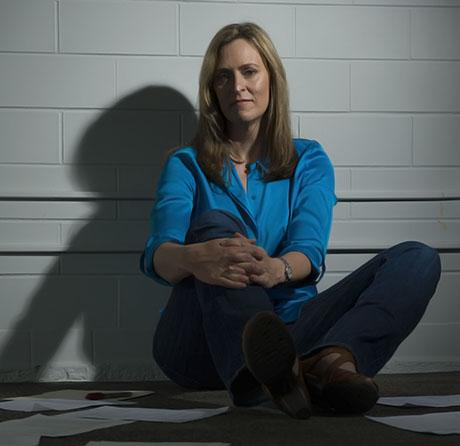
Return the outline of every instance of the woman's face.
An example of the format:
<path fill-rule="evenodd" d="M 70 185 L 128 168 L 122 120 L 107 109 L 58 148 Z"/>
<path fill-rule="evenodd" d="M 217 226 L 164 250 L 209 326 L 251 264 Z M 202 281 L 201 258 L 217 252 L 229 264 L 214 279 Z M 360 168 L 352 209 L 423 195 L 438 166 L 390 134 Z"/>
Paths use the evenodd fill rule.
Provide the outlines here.
<path fill-rule="evenodd" d="M 269 74 L 258 51 L 245 39 L 239 38 L 221 48 L 213 84 L 222 113 L 230 123 L 238 125 L 243 122 L 250 123 L 259 123 L 268 107 L 270 92 L 269 86 L 270 82 Z"/>

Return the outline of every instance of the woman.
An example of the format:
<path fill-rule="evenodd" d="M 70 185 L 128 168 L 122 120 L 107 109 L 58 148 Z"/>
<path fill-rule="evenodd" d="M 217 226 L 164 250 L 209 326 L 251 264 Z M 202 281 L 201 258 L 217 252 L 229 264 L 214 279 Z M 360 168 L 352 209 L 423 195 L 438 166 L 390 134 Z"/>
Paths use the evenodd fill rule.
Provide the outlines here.
<path fill-rule="evenodd" d="M 152 214 L 152 231 L 141 260 L 141 270 L 159 283 L 174 287 L 156 330 L 153 353 L 155 360 L 167 376 L 179 385 L 200 389 L 227 389 L 235 405 L 250 406 L 271 399 L 285 412 L 294 418 L 308 418 L 311 414 L 311 403 L 320 404 L 338 413 L 364 413 L 378 400 L 378 388 L 373 378 L 417 324 L 436 288 L 440 275 L 439 253 L 427 245 L 416 241 L 404 242 L 383 251 L 332 287 L 318 295 L 316 287 L 324 272 L 333 208 L 336 203 L 333 168 L 322 146 L 315 140 L 292 139 L 285 71 L 275 48 L 265 31 L 253 23 L 225 25 L 213 38 L 203 59 L 199 87 L 200 113 L 197 133 L 189 146 L 173 149 L 161 173 Z"/>

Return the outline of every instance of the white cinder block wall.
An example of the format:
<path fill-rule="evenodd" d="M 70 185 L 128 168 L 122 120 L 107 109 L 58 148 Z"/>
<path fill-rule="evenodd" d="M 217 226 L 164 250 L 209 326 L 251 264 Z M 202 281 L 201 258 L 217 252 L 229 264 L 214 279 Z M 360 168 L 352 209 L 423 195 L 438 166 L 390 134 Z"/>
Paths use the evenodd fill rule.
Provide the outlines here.
<path fill-rule="evenodd" d="M 383 371 L 460 370 L 460 333 L 460 31 L 460 2 L 456 0 L 292 0 L 205 1 L 55 0 L 0 0 L 0 380 L 30 380 L 154 379 L 163 377 L 151 359 L 152 334 L 170 290 L 142 277 L 138 269 L 138 259 L 148 232 L 148 218 L 165 149 L 188 141 L 196 122 L 198 74 L 205 49 L 217 29 L 231 22 L 255 21 L 269 32 L 283 60 L 289 80 L 294 135 L 321 141 L 335 165 L 338 202 L 335 212 L 326 273 L 318 289 L 323 291 L 384 248 L 405 240 L 418 240 L 440 249 L 443 271 L 439 287 L 422 321 L 402 345 Z"/>

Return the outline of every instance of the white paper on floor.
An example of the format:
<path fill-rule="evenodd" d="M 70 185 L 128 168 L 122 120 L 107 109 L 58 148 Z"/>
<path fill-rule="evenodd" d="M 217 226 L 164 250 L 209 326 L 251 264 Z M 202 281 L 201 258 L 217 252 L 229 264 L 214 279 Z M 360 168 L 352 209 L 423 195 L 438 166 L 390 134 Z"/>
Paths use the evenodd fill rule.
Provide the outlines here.
<path fill-rule="evenodd" d="M 437 412 L 439 413 L 434 413 L 419 415 L 390 416 L 388 417 L 378 417 L 364 416 L 368 419 L 395 427 L 416 432 L 433 433 L 441 435 L 454 434 L 460 434 L 460 412 Z"/>
<path fill-rule="evenodd" d="M 102 393 L 108 396 L 112 394 L 115 395 L 121 393 L 128 393 L 132 394 L 129 396 L 110 398 L 111 402 L 113 400 L 124 400 L 146 396 L 154 393 L 154 391 L 126 390 L 103 390 L 95 389 L 97 390 L 79 389 L 61 389 L 63 390 L 51 391 L 35 395 L 25 396 L 13 398 L 4 398 L 9 400 L 26 399 L 55 399 L 78 400 L 86 400 L 86 396 L 91 393 Z M 104 400 L 106 402 L 109 398 Z"/>
<path fill-rule="evenodd" d="M 25 418 L 6 421 L 0 423 L 0 436 L 2 446 L 35 446 L 39 444 L 40 436 L 49 436 L 53 437 L 73 435 L 98 429 L 100 429 L 132 423 L 132 421 L 114 420 L 88 419 L 74 417 L 74 413 L 69 413 L 52 416 L 48 416 L 39 414 Z"/>
<path fill-rule="evenodd" d="M 201 442 L 126 442 L 104 441 L 91 441 L 84 446 L 231 446 L 231 443 Z"/>
<path fill-rule="evenodd" d="M 460 394 L 455 394 L 453 395 L 439 395 L 417 396 L 409 396 L 387 397 L 382 397 L 378 399 L 377 404 L 387 405 L 392 406 L 406 406 L 404 405 L 413 406 L 436 407 L 445 407 L 460 406 Z"/>
<path fill-rule="evenodd" d="M 48 399 L 44 399 L 40 398 L 36 399 L 30 398 L 20 398 L 12 400 L 0 402 L 0 409 L 27 412 L 33 412 L 49 410 L 63 411 L 81 408 L 105 405 L 129 405 L 134 404 L 133 402 L 121 401 L 95 400 L 97 401 L 85 400 Z"/>
<path fill-rule="evenodd" d="M 162 422 L 171 422 L 175 423 L 186 422 L 210 417 L 221 414 L 228 411 L 229 407 L 214 408 L 208 409 L 204 408 L 186 409 L 179 410 L 175 409 L 142 408 L 134 407 L 119 407 L 104 406 L 85 410 L 73 413 L 77 416 L 88 418 L 94 418 L 112 420 L 120 419 L 124 420 Z"/>

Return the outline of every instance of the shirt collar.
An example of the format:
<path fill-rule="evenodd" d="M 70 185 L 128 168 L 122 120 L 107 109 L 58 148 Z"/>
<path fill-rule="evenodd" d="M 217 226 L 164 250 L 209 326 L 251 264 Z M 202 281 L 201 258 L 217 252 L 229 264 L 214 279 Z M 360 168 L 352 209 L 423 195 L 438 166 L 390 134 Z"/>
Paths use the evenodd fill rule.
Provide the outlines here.
<path fill-rule="evenodd" d="M 269 170 L 269 163 L 268 159 L 264 158 L 263 160 L 258 160 L 257 159 L 256 164 L 261 167 L 262 171 L 264 171 L 264 172 Z"/>
<path fill-rule="evenodd" d="M 260 168 L 260 173 L 262 174 L 269 170 L 269 164 L 270 166 L 269 160 L 265 158 L 261 160 L 257 160 L 250 164 L 255 164 L 255 168 Z M 225 162 L 221 171 L 221 174 L 224 179 L 224 180 L 227 184 L 227 180 L 229 173 L 229 166 L 231 169 L 231 161 L 227 162 L 229 163 Z"/>

